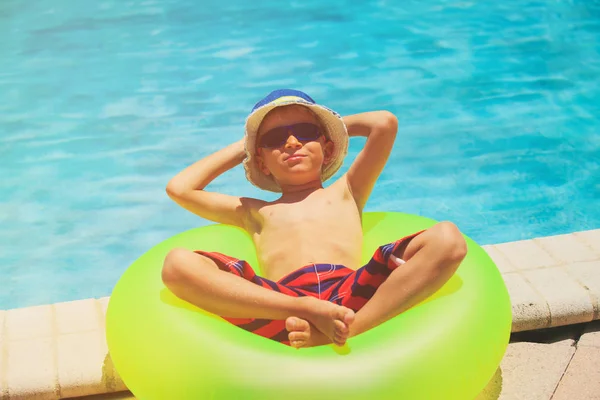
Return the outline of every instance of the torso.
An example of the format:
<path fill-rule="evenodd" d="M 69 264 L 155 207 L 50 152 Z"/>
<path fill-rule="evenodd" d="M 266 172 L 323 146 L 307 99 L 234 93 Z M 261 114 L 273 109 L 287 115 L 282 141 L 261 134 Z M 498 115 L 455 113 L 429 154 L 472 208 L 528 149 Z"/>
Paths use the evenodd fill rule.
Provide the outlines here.
<path fill-rule="evenodd" d="M 362 248 L 362 238 L 361 213 L 348 188 L 345 176 L 330 186 L 313 192 L 301 200 L 293 203 L 284 203 L 279 200 L 271 203 L 261 202 L 252 208 L 248 230 L 253 238 L 263 276 L 275 281 L 304 266 L 316 263 L 341 264 L 356 270 L 360 263 Z"/>

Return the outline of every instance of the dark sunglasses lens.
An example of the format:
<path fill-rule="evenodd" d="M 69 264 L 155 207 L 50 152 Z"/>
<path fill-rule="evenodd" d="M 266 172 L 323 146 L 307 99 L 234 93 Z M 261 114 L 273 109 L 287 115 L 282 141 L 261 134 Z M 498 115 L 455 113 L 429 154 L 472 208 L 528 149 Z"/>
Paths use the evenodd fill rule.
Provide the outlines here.
<path fill-rule="evenodd" d="M 286 127 L 278 127 L 280 128 L 275 128 L 269 131 L 262 136 L 260 140 L 260 146 L 263 147 L 269 148 L 273 147 L 277 147 L 283 144 L 287 139 L 289 135 Z"/>
<path fill-rule="evenodd" d="M 320 135 L 319 127 L 313 124 L 307 123 L 301 123 L 295 125 L 291 128 L 298 140 L 316 140 Z"/>
<path fill-rule="evenodd" d="M 269 131 L 262 136 L 259 141 L 259 146 L 265 148 L 270 148 L 282 146 L 287 140 L 291 131 L 298 141 L 312 141 L 318 139 L 321 135 L 319 127 L 310 123 L 301 123 L 286 127 L 281 127 L 275 128 Z"/>

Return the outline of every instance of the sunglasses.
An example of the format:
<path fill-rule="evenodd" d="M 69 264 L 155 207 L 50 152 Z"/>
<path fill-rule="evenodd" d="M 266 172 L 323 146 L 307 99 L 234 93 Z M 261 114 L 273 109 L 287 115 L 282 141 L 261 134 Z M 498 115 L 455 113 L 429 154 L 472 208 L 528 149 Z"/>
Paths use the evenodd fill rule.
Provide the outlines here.
<path fill-rule="evenodd" d="M 311 123 L 298 123 L 292 125 L 279 127 L 269 130 L 259 138 L 258 147 L 263 148 L 274 148 L 279 147 L 285 144 L 290 136 L 293 135 L 299 142 L 308 142 L 317 140 L 322 134 L 320 127 Z"/>

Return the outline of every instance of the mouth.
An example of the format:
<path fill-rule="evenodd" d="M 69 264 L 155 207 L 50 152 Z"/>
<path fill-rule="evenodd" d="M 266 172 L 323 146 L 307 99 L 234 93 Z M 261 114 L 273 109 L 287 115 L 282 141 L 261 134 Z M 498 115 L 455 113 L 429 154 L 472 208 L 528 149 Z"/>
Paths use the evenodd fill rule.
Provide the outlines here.
<path fill-rule="evenodd" d="M 289 156 L 284 160 L 287 161 L 291 161 L 300 159 L 305 157 L 307 156 L 296 154 Z"/>

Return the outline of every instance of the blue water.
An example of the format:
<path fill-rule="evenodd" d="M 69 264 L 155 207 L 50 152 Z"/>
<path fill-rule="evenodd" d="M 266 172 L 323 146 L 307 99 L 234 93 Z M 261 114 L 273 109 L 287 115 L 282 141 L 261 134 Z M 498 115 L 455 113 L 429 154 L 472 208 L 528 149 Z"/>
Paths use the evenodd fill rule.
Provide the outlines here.
<path fill-rule="evenodd" d="M 173 204 L 163 190 L 169 179 L 188 164 L 242 137 L 243 121 L 254 103 L 273 88 L 292 87 L 307 91 L 317 100 L 345 114 L 387 108 L 398 116 L 401 128 L 392 155 L 366 209 L 404 211 L 453 222 L 482 245 L 600 227 L 600 1 L 516 1 L 489 2 L 429 0 L 419 1 L 279 1 L 211 0 L 131 1 L 1 0 L 0 5 L 0 193 L 0 309 L 107 295 L 128 265 L 155 244 L 179 232 L 208 223 Z M 241 166 L 220 177 L 210 188 L 224 193 L 275 198 L 246 183 Z M 365 140 L 352 138 L 350 155 L 339 174 L 345 171 Z"/>

